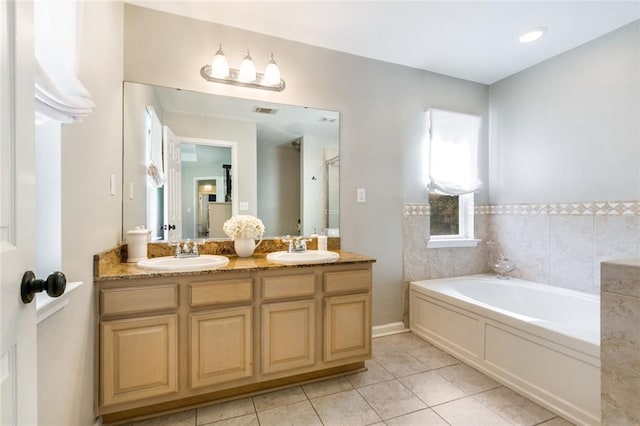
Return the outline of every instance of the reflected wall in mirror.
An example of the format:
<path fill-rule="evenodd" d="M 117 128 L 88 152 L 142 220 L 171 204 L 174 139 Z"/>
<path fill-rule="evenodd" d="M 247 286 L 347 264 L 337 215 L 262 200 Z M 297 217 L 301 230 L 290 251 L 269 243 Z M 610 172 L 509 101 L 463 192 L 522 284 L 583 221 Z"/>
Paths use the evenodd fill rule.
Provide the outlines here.
<path fill-rule="evenodd" d="M 339 236 L 339 116 L 337 112 L 200 93 L 135 83 L 124 82 L 123 178 L 123 238 L 128 230 L 144 224 L 151 232 L 153 241 L 172 241 L 190 238 L 226 238 L 221 225 L 233 214 L 248 214 L 258 216 L 265 224 L 265 237 L 285 235 L 308 235 L 325 231 L 331 236 Z"/>

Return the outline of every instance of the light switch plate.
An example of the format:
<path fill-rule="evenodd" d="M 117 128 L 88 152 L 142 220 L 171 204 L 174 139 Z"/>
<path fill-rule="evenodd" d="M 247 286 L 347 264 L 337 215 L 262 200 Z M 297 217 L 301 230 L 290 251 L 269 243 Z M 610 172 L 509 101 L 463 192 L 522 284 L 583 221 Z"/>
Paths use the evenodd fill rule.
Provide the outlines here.
<path fill-rule="evenodd" d="M 249 203 L 247 202 L 240 202 L 239 205 L 239 210 L 244 211 L 250 210 L 249 209 Z"/>
<path fill-rule="evenodd" d="M 364 188 L 358 188 L 357 191 L 357 203 L 366 203 L 366 189 Z"/>

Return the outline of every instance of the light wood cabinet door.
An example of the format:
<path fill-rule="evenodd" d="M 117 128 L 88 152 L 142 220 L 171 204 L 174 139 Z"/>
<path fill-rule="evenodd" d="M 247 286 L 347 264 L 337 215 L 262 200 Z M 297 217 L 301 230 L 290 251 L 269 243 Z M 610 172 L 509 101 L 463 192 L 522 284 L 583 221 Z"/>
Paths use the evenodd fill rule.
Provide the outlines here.
<path fill-rule="evenodd" d="M 262 373 L 266 374 L 299 368 L 313 365 L 315 361 L 315 300 L 303 300 L 291 302 L 275 303 L 262 305 Z"/>
<path fill-rule="evenodd" d="M 366 357 L 370 355 L 371 328 L 371 297 L 368 293 L 345 296 L 338 296 L 325 298 L 324 311 L 324 361 L 329 362 L 354 357 Z"/>
<path fill-rule="evenodd" d="M 178 355 L 177 314 L 152 317 L 101 322 L 101 357 L 102 405 L 106 406 L 178 392 Z"/>
<path fill-rule="evenodd" d="M 203 387 L 252 376 L 253 372 L 252 317 L 252 307 L 242 307 L 203 312 L 191 315 L 190 351 L 191 351 L 190 377 L 192 389 Z"/>

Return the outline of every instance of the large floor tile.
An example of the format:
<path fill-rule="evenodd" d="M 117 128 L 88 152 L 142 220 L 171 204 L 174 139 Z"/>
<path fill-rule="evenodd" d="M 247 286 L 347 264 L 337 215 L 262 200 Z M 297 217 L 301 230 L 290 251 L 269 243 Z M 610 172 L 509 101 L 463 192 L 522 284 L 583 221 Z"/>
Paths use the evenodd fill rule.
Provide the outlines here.
<path fill-rule="evenodd" d="M 575 426 L 571 423 L 564 419 L 560 417 L 556 417 L 556 418 L 549 420 L 539 424 L 538 426 Z"/>
<path fill-rule="evenodd" d="M 426 405 L 398 381 L 394 380 L 359 388 L 358 391 L 378 414 L 383 419 L 387 419 L 425 408 Z"/>
<path fill-rule="evenodd" d="M 406 352 L 398 352 L 391 354 L 381 355 L 375 358 L 383 367 L 395 377 L 402 377 L 426 371 L 431 369 L 413 357 Z"/>
<path fill-rule="evenodd" d="M 280 406 L 302 401 L 306 400 L 307 398 L 301 387 L 297 386 L 292 388 L 281 390 L 260 395 L 253 397 L 254 404 L 257 411 L 260 411 L 273 408 Z"/>
<path fill-rule="evenodd" d="M 433 410 L 439 415 L 448 423 L 453 426 L 510 426 L 509 422 L 475 400 L 471 397 L 461 399 L 433 407 Z"/>
<path fill-rule="evenodd" d="M 393 375 L 385 369 L 375 360 L 368 360 L 366 363 L 367 371 L 347 375 L 346 378 L 353 387 L 360 387 L 393 379 Z"/>
<path fill-rule="evenodd" d="M 457 364 L 452 366 L 446 367 L 438 370 L 438 373 L 454 384 L 468 395 L 477 393 L 495 388 L 500 386 L 497 382 L 480 372 L 465 364 Z"/>
<path fill-rule="evenodd" d="M 431 369 L 435 369 L 457 364 L 461 362 L 460 361 L 447 353 L 434 346 L 426 346 L 409 352 L 409 354 L 424 364 Z"/>
<path fill-rule="evenodd" d="M 303 389 L 306 394 L 308 398 L 315 398 L 347 390 L 352 389 L 352 385 L 347 380 L 344 376 L 336 378 L 308 384 L 303 386 Z"/>
<path fill-rule="evenodd" d="M 524 397 L 505 387 L 500 387 L 489 391 L 474 395 L 474 399 L 493 411 L 499 414 L 510 422 L 515 425 L 530 426 L 554 418 L 554 414 Z"/>
<path fill-rule="evenodd" d="M 391 339 L 391 335 L 372 339 L 372 354 L 374 357 L 385 354 L 393 353 L 401 351 L 394 343 Z"/>
<path fill-rule="evenodd" d="M 187 411 L 179 412 L 174 414 L 166 415 L 132 423 L 131 426 L 195 426 L 196 422 L 196 410 L 189 410 Z"/>
<path fill-rule="evenodd" d="M 464 397 L 466 394 L 460 389 L 447 380 L 435 371 L 431 371 L 405 377 L 399 379 L 402 384 L 429 406 L 440 404 Z"/>
<path fill-rule="evenodd" d="M 256 413 L 252 413 L 243 416 L 235 417 L 215 422 L 210 424 L 210 426 L 260 426 Z"/>
<path fill-rule="evenodd" d="M 306 400 L 301 402 L 291 404 L 259 412 L 258 415 L 260 426 L 322 426 L 322 423 L 318 417 L 310 402 Z"/>
<path fill-rule="evenodd" d="M 381 419 L 363 398 L 354 390 L 347 391 L 310 400 L 325 426 L 341 425 L 358 426 L 369 425 L 380 421 Z"/>
<path fill-rule="evenodd" d="M 251 397 L 222 403 L 200 408 L 197 411 L 197 424 L 198 426 L 213 422 L 241 416 L 255 412 L 254 405 Z"/>
<path fill-rule="evenodd" d="M 406 332 L 387 336 L 387 337 L 392 344 L 400 351 L 405 351 L 407 352 L 425 347 L 433 346 L 425 340 L 421 338 L 410 332 Z"/>
<path fill-rule="evenodd" d="M 431 409 L 424 409 L 419 411 L 408 414 L 387 420 L 386 421 L 387 426 L 448 426 L 448 424 L 438 415 Z"/>

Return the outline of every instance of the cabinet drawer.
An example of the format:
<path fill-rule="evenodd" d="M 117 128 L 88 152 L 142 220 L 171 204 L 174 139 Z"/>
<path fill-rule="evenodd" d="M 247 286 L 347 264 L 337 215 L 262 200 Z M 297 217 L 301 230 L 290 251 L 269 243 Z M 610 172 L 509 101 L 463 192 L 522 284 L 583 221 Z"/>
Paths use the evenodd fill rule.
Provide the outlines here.
<path fill-rule="evenodd" d="M 327 293 L 337 293 L 357 291 L 369 291 L 371 287 L 371 272 L 368 268 L 367 270 L 358 270 L 334 272 L 328 272 L 324 274 L 324 291 Z"/>
<path fill-rule="evenodd" d="M 101 315 L 116 315 L 141 313 L 173 309 L 177 309 L 178 305 L 178 287 L 176 283 L 169 285 L 147 286 L 101 290 L 100 299 Z"/>
<path fill-rule="evenodd" d="M 190 306 L 195 307 L 199 306 L 228 304 L 234 303 L 251 302 L 253 298 L 252 278 L 245 278 L 243 279 L 235 279 L 193 283 L 190 284 Z"/>
<path fill-rule="evenodd" d="M 272 277 L 265 277 L 262 281 L 262 295 L 263 299 L 271 299 L 295 297 L 306 296 L 313 296 L 315 293 L 315 274 L 300 274 L 295 275 Z"/>

